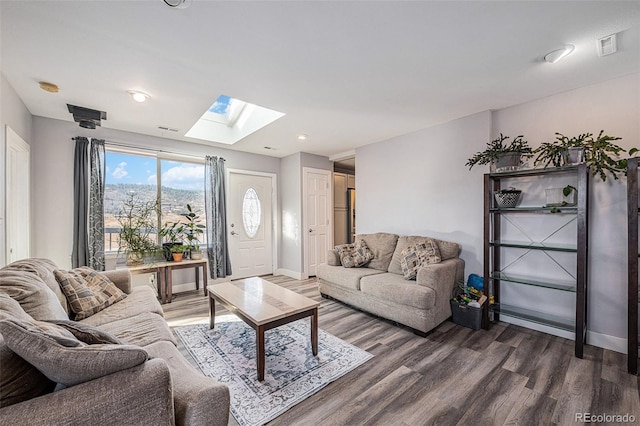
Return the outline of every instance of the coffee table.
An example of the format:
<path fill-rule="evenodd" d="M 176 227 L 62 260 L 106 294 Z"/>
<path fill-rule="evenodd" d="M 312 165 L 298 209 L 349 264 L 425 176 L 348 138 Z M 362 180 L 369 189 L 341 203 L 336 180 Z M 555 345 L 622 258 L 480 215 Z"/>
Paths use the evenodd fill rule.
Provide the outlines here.
<path fill-rule="evenodd" d="M 258 277 L 208 286 L 210 313 L 210 329 L 215 328 L 215 301 L 220 303 L 254 329 L 256 334 L 257 377 L 259 381 L 264 380 L 265 360 L 265 342 L 264 335 L 265 331 L 306 317 L 311 317 L 311 336 L 312 352 L 315 357 L 318 352 L 318 307 L 320 303 L 299 294 Z"/>

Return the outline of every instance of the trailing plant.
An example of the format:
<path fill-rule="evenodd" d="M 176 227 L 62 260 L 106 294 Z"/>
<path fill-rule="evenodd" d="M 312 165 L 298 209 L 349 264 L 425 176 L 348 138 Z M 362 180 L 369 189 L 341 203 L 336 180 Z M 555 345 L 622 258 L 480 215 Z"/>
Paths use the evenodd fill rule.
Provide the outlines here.
<path fill-rule="evenodd" d="M 151 201 L 143 201 L 136 197 L 135 193 L 130 193 L 119 212 L 117 219 L 121 227 L 119 234 L 120 243 L 118 251 L 127 253 L 127 263 L 130 264 L 142 263 L 145 257 L 154 256 L 158 253 L 159 248 L 155 242 L 156 225 L 159 209 L 159 204 L 157 200 Z"/>
<path fill-rule="evenodd" d="M 516 137 L 509 143 L 506 141 L 511 138 L 500 133 L 500 137 L 487 143 L 487 148 L 483 151 L 478 152 L 468 160 L 465 166 L 469 166 L 469 171 L 475 165 L 480 165 L 489 164 L 497 161 L 502 154 L 513 153 L 519 153 L 523 159 L 529 158 L 533 156 L 533 151 L 526 140 L 523 139 L 523 134 Z"/>
<path fill-rule="evenodd" d="M 555 167 L 561 167 L 567 164 L 568 148 L 579 147 L 584 147 L 586 139 L 592 135 L 588 133 L 581 134 L 576 137 L 569 138 L 561 134 L 556 132 L 556 139 L 552 142 L 544 142 L 532 152 L 537 155 L 534 161 L 534 166 L 543 163 L 545 168 L 552 164 Z"/>

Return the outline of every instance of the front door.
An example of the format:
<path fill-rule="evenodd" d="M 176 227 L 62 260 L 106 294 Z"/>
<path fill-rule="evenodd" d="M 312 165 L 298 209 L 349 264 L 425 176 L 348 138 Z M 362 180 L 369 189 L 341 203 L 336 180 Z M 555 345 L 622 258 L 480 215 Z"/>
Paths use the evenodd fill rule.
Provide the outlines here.
<path fill-rule="evenodd" d="M 316 269 L 319 264 L 326 263 L 327 252 L 330 246 L 330 236 L 329 232 L 330 228 L 331 207 L 330 200 L 330 180 L 332 175 L 330 171 L 310 168 L 303 168 L 303 197 L 304 201 L 303 206 L 303 212 L 305 224 L 304 250 L 305 276 L 316 276 Z"/>
<path fill-rule="evenodd" d="M 233 279 L 264 275 L 273 273 L 273 257 L 272 238 L 273 234 L 272 211 L 272 178 L 268 176 L 254 175 L 237 172 L 229 172 L 228 210 L 228 239 Z"/>

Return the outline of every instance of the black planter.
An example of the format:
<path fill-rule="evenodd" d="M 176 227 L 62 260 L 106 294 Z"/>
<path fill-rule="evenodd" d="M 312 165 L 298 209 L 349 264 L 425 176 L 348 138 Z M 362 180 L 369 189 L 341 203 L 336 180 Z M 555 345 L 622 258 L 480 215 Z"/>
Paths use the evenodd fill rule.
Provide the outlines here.
<path fill-rule="evenodd" d="M 173 259 L 172 255 L 171 248 L 176 245 L 180 245 L 182 243 L 170 242 L 168 243 L 163 243 L 162 248 L 163 246 L 163 257 L 164 257 L 166 261 L 172 261 Z"/>

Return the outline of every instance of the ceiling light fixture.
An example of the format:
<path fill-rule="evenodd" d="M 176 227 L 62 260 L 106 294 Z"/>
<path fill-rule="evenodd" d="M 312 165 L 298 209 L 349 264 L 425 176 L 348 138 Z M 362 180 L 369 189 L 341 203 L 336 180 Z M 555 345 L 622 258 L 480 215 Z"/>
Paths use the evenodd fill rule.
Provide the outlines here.
<path fill-rule="evenodd" d="M 192 0 L 163 0 L 165 4 L 172 8 L 180 9 L 184 9 L 190 6 L 192 2 Z"/>
<path fill-rule="evenodd" d="M 575 45 L 567 44 L 564 48 L 553 51 L 547 54 L 544 58 L 545 61 L 549 63 L 556 63 L 573 52 L 575 48 Z"/>
<path fill-rule="evenodd" d="M 128 92 L 136 102 L 140 102 L 141 103 L 152 97 L 150 95 L 144 92 L 139 91 L 135 90 L 129 90 Z"/>
<path fill-rule="evenodd" d="M 51 93 L 58 93 L 59 91 L 59 87 L 55 84 L 43 81 L 39 81 L 39 86 L 41 89 Z"/>
<path fill-rule="evenodd" d="M 297 137 L 298 140 L 302 141 L 307 140 L 309 136 L 306 134 L 299 134 Z"/>

